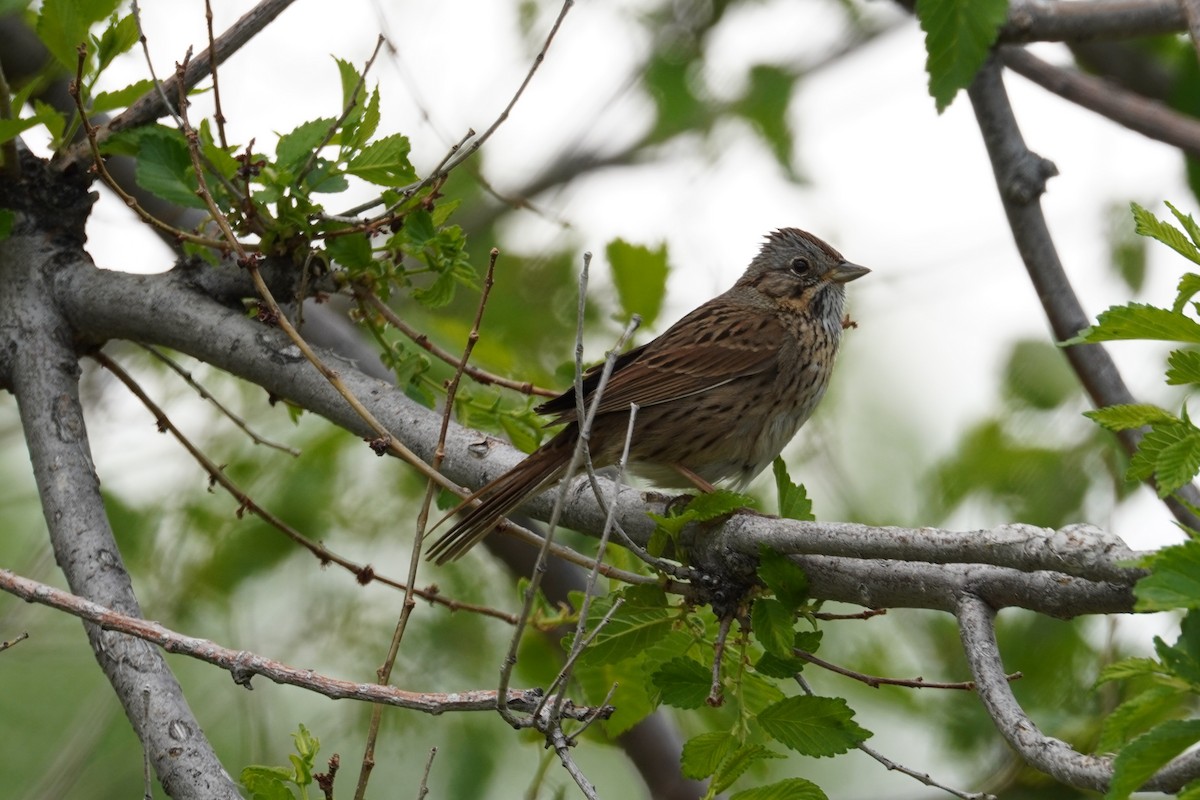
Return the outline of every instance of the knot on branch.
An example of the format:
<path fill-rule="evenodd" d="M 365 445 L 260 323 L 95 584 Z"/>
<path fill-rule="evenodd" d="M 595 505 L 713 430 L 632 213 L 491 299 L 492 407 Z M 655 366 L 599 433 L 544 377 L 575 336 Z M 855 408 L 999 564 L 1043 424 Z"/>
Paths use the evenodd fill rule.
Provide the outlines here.
<path fill-rule="evenodd" d="M 1045 191 L 1047 179 L 1058 175 L 1058 169 L 1053 162 L 1027 150 L 1011 160 L 1011 166 L 1000 188 L 1011 202 L 1024 206 L 1036 202 Z"/>
<path fill-rule="evenodd" d="M 48 234 L 56 245 L 71 248 L 81 248 L 86 241 L 85 226 L 96 196 L 88 191 L 93 178 L 81 169 L 60 170 L 25 150 L 19 150 L 19 158 L 21 169 L 19 179 L 0 181 L 0 207 L 18 211 L 18 221 L 14 234 L 26 230 Z"/>

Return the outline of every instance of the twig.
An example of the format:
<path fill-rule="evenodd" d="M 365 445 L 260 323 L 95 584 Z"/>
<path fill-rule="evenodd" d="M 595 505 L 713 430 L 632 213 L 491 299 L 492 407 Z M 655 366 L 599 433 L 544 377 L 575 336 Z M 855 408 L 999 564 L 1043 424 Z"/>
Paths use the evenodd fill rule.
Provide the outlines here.
<path fill-rule="evenodd" d="M 561 728 L 555 728 L 550 737 L 551 743 L 563 766 L 575 782 L 584 796 L 590 800 L 599 800 L 594 786 L 587 778 L 571 756 L 570 751 L 572 744 Z"/>
<path fill-rule="evenodd" d="M 213 482 L 225 489 L 238 503 L 238 515 L 248 511 L 310 552 L 324 565 L 334 563 L 352 573 L 361 585 L 376 581 L 396 589 L 405 590 L 407 585 L 377 573 L 372 566 L 358 564 L 332 551 L 322 544 L 313 541 L 281 519 L 259 505 L 247 494 L 216 464 L 182 433 L 162 410 L 124 369 L 101 351 L 90 356 L 127 387 L 146 407 L 154 417 L 159 430 L 170 433 L 199 464 Z M 434 589 L 415 589 L 414 593 L 429 602 L 445 606 L 450 610 L 461 610 L 492 617 L 514 624 L 516 616 L 488 607 L 465 603 L 444 597 Z"/>
<path fill-rule="evenodd" d="M 426 760 L 419 786 L 417 796 L 418 800 L 423 800 L 428 794 L 428 781 L 434 760 L 439 749 L 435 746 L 430 748 L 429 754 Z"/>
<path fill-rule="evenodd" d="M 0 641 L 0 652 L 2 652 L 29 638 L 29 632 L 23 632 L 11 640 Z"/>
<path fill-rule="evenodd" d="M 706 703 L 712 707 L 720 707 L 724 702 L 721 686 L 721 665 L 733 619 L 731 615 L 723 617 L 720 621 L 717 635 L 714 642 L 714 654 L 711 672 L 711 682 L 709 695 L 706 699 Z"/>
<path fill-rule="evenodd" d="M 890 771 L 897 771 L 927 786 L 944 791 L 962 800 L 998 800 L 995 796 L 985 792 L 965 792 L 945 785 L 935 780 L 927 773 L 922 773 L 894 761 L 884 756 L 878 751 L 868 746 L 862 742 L 858 742 L 854 747 L 876 761 Z M 805 679 L 797 673 L 795 680 L 805 694 L 812 696 L 814 692 Z"/>
<path fill-rule="evenodd" d="M 954 690 L 975 691 L 974 681 L 956 682 L 930 682 L 921 677 L 910 679 L 899 679 L 868 675 L 841 666 L 825 660 L 808 651 L 796 648 L 792 652 L 797 657 L 833 672 L 863 683 L 873 688 L 878 688 L 883 685 L 890 685 L 920 689 L 924 688 Z M 1016 680 L 1024 677 L 1020 671 L 1007 675 L 1008 680 Z"/>
<path fill-rule="evenodd" d="M 874 609 L 866 609 L 861 612 L 849 614 L 842 614 L 826 612 L 816 612 L 812 614 L 813 618 L 824 621 L 863 620 L 867 620 L 877 616 L 887 615 L 889 609 L 883 608 L 876 608 Z"/>
<path fill-rule="evenodd" d="M 1058 172 L 1053 164 L 1029 151 L 1018 126 L 1003 84 L 999 60 L 992 57 L 967 89 L 992 165 L 1001 199 L 1017 246 L 1057 341 L 1068 341 L 1090 324 L 1065 273 L 1040 206 L 1046 180 Z M 1107 351 L 1098 343 L 1065 347 L 1065 355 L 1095 405 L 1101 407 L 1135 402 Z M 1200 519 L 1184 505 L 1200 506 L 1200 492 L 1194 484 L 1187 484 L 1176 493 L 1185 503 L 1168 496 L 1164 501 L 1177 521 L 1193 529 L 1200 529 Z M 1134 454 L 1143 435 L 1141 430 L 1127 430 L 1115 434 L 1128 454 Z"/>
<path fill-rule="evenodd" d="M 305 668 L 298 668 L 243 650 L 232 650 L 212 641 L 178 633 L 158 623 L 126 615 L 75 595 L 17 575 L 9 570 L 0 568 L 0 589 L 28 602 L 34 602 L 60 610 L 107 630 L 116 631 L 143 640 L 169 653 L 179 654 L 228 670 L 237 684 L 249 688 L 252 678 L 259 675 L 277 684 L 294 686 L 334 699 L 345 699 L 384 704 L 435 715 L 453 711 L 493 711 L 497 703 L 496 691 L 476 690 L 449 693 L 411 692 L 377 684 L 336 679 Z M 505 699 L 509 706 L 521 711 L 531 711 L 541 699 L 539 690 L 511 690 Z M 571 719 L 586 720 L 594 711 L 592 707 L 568 706 L 563 713 Z"/>
<path fill-rule="evenodd" d="M 219 145 L 223 149 L 229 148 L 225 129 L 226 120 L 222 110 L 221 97 L 218 76 L 218 64 L 214 59 L 210 65 L 209 73 L 212 79 L 214 107 L 214 113 L 213 118 L 217 128 Z M 211 53 L 216 50 L 213 23 L 213 16 L 211 0 L 205 0 L 206 29 L 208 38 L 208 48 Z"/>
<path fill-rule="evenodd" d="M 514 390 L 523 394 L 550 397 L 556 397 L 558 392 L 534 385 L 530 382 L 518 382 L 486 371 L 470 364 L 465 365 L 453 354 L 431 341 L 429 337 L 406 323 L 385 303 L 373 293 L 360 287 L 355 287 L 353 291 L 355 299 L 370 305 L 372 309 L 381 315 L 387 322 L 429 353 L 453 367 L 462 369 L 463 373 L 481 385 L 494 385 Z"/>
<path fill-rule="evenodd" d="M 416 522 L 416 528 L 409 565 L 408 581 L 403 604 L 384 663 L 377 672 L 379 683 L 387 685 L 414 605 L 412 587 L 415 583 L 428 519 L 429 509 L 436 491 L 436 484 L 429 480 Z M 459 367 L 447 388 L 447 397 L 431 467 L 435 471 L 440 469 L 445 453 L 445 439 L 452 411 L 454 398 L 462 373 L 462 366 L 467 363 L 479 336 L 479 329 L 494 280 L 494 271 L 499 251 L 493 247 L 472 328 L 469 333 Z M 363 800 L 374 764 L 374 752 L 382 717 L 383 706 L 376 706 L 372 711 L 362 763 L 355 793 L 355 800 Z"/>
<path fill-rule="evenodd" d="M 1004 65 L 1060 97 L 1103 116 L 1129 129 L 1155 140 L 1171 145 L 1195 156 L 1200 154 L 1200 121 L 1180 113 L 1161 103 L 1128 90 L 1111 81 L 1075 70 L 1051 65 L 1020 47 L 1008 46 L 998 50 Z"/>
<path fill-rule="evenodd" d="M 261 436 L 251 429 L 246 421 L 223 404 L 195 379 L 192 373 L 160 350 L 152 346 L 138 343 L 140 347 L 165 364 L 193 388 L 201 399 L 208 401 L 255 443 L 283 452 L 294 457 L 300 456 L 302 451 L 281 443 L 271 441 Z"/>

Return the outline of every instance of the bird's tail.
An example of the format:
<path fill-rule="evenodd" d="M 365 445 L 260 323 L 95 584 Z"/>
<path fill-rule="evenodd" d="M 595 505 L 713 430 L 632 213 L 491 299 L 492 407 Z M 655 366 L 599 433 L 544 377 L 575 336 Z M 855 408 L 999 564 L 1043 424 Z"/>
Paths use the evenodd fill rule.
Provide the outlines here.
<path fill-rule="evenodd" d="M 526 500 L 560 477 L 570 458 L 575 439 L 573 426 L 569 426 L 510 470 L 475 492 L 446 516 L 444 520 L 466 509 L 461 519 L 451 528 L 437 539 L 427 551 L 427 557 L 440 565 L 460 557 L 489 534 L 501 520 Z"/>

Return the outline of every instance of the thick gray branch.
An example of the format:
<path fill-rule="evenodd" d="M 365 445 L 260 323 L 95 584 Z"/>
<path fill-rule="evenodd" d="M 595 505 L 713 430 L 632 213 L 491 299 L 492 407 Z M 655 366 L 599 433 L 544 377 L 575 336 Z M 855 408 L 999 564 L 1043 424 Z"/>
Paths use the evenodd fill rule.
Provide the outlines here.
<path fill-rule="evenodd" d="M 1069 785 L 1105 792 L 1112 777 L 1112 759 L 1081 754 L 1065 742 L 1045 735 L 1022 709 L 1013 694 L 999 653 L 994 624 L 995 612 L 984 599 L 969 593 L 959 597 L 957 612 L 961 640 L 982 702 L 1001 734 L 1028 764 Z M 1175 758 L 1142 788 L 1149 791 L 1175 792 L 1188 782 L 1200 776 L 1200 758 L 1194 752 Z"/>
<path fill-rule="evenodd" d="M 78 393 L 79 368 L 69 326 L 54 306 L 49 277 L 63 262 L 57 236 L 25 230 L 0 243 L 0 259 L 5 275 L 5 301 L 0 304 L 0 344 L 5 352 L 0 378 L 15 393 L 55 557 L 73 592 L 130 616 L 141 614 L 105 512 L 91 456 Z M 150 758 L 164 789 L 173 798 L 234 798 L 241 797 L 206 740 L 162 654 L 144 641 L 84 624 L 94 652 Z"/>
<path fill-rule="evenodd" d="M 1077 41 L 1105 38 L 1128 38 L 1168 34 L 1186 30 L 1186 20 L 1177 0 L 1095 0 L 1085 3 L 1060 2 L 1041 0 L 1011 0 L 1008 20 L 1001 30 L 999 40 L 1008 43 L 1019 43 L 1037 41 Z"/>

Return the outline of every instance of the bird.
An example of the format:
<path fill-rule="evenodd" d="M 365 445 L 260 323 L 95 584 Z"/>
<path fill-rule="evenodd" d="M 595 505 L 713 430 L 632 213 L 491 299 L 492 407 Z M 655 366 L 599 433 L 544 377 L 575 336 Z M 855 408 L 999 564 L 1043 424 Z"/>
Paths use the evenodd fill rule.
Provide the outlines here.
<path fill-rule="evenodd" d="M 827 389 L 844 327 L 845 285 L 871 271 L 848 261 L 829 244 L 798 228 L 779 228 L 770 234 L 734 286 L 687 314 L 659 336 L 616 357 L 610 377 L 602 392 L 589 437 L 589 453 L 597 468 L 617 463 L 625 444 L 631 404 L 638 405 L 628 458 L 631 469 L 659 486 L 710 489 L 719 482 L 741 490 L 779 455 L 812 413 Z M 509 513 L 563 477 L 580 434 L 574 386 L 534 409 L 565 427 L 511 469 L 473 493 L 441 521 L 462 513 L 461 518 L 432 544 L 426 556 L 439 565 L 459 558 L 488 535 Z M 593 367 L 583 377 L 584 406 L 589 408 L 600 381 L 601 367 Z"/>

